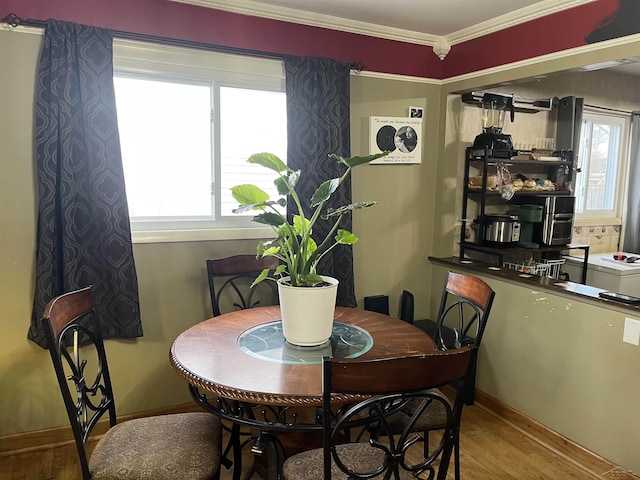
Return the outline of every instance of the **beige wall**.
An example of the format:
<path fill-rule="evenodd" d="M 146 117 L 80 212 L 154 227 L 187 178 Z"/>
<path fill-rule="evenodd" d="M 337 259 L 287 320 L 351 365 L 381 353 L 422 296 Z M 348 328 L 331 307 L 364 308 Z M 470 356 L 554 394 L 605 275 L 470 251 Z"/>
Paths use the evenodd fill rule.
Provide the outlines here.
<path fill-rule="evenodd" d="M 0 337 L 0 435 L 64 425 L 66 421 L 48 354 L 26 339 L 32 306 L 36 215 L 32 139 L 33 95 L 37 56 L 42 36 L 34 34 L 0 31 L 0 64 L 12 66 L 0 72 L 0 143 L 2 147 L 0 202 L 0 302 L 3 306 L 3 333 Z M 211 316 L 205 272 L 204 258 L 255 251 L 256 240 L 235 241 L 135 244 L 134 252 L 139 282 L 144 337 L 137 340 L 107 340 L 107 344 L 119 415 L 191 401 L 184 382 L 172 371 L 168 361 L 168 351 L 174 338 L 191 325 Z M 427 255 L 430 251 L 430 227 L 435 215 L 432 208 L 435 178 L 431 173 L 436 160 L 433 148 L 437 141 L 438 116 L 432 116 L 426 120 L 427 137 L 422 166 L 365 166 L 353 172 L 354 198 L 378 200 L 379 205 L 354 214 L 354 231 L 362 240 L 354 248 L 356 295 L 360 305 L 364 296 L 385 293 L 391 295 L 391 312 L 397 314 L 400 292 L 405 289 L 415 292 L 417 314 L 424 316 L 428 310 L 427 295 L 430 277 Z M 352 137 L 354 154 L 368 154 L 368 119 L 369 115 L 406 116 L 408 105 L 437 109 L 440 87 L 424 83 L 384 80 L 360 75 L 352 78 Z"/>
<path fill-rule="evenodd" d="M 410 290 L 416 297 L 416 318 L 425 318 L 429 312 L 428 295 L 431 289 L 430 278 L 430 266 L 426 257 L 433 249 L 432 226 L 438 213 L 433 209 L 436 183 L 436 147 L 438 140 L 438 109 L 440 85 L 356 76 L 352 76 L 351 108 L 352 138 L 352 154 L 364 154 L 369 152 L 369 116 L 407 117 L 409 106 L 424 107 L 422 164 L 408 165 L 370 165 L 353 171 L 353 200 L 375 200 L 379 203 L 371 208 L 356 212 L 353 217 L 354 233 L 361 239 L 354 249 L 356 294 L 360 306 L 365 295 L 388 294 L 390 298 L 391 315 L 397 315 L 402 289 Z"/>

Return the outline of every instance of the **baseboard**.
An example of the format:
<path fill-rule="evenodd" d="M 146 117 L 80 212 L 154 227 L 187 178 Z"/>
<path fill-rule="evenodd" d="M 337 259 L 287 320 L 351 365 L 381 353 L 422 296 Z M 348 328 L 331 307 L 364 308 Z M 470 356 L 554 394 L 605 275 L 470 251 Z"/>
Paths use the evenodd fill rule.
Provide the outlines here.
<path fill-rule="evenodd" d="M 14 434 L 4 436 L 0 436 L 0 457 L 15 455 L 22 453 L 52 448 L 69 444 L 74 442 L 71 426 L 67 425 L 66 426 Z M 120 416 L 118 416 L 118 423 L 132 419 L 156 415 L 197 411 L 203 411 L 200 407 L 194 403 L 185 404 Z M 108 420 L 102 419 L 96 426 L 92 432 L 92 436 L 101 436 L 109 429 Z"/>
<path fill-rule="evenodd" d="M 590 473 L 600 476 L 616 468 L 617 466 L 566 438 L 480 390 L 476 389 L 475 394 L 475 406 L 466 408 L 480 408 L 493 415 L 498 419 L 507 423 L 533 440 L 550 449 L 570 462 L 584 468 Z M 0 437 L 0 457 L 8 456 L 26 452 L 52 448 L 72 443 L 73 437 L 69 426 L 55 428 L 9 435 Z M 194 402 L 170 407 L 117 417 L 119 422 L 137 418 L 155 415 L 195 411 L 203 411 Z M 108 428 L 108 421 L 103 420 L 98 423 L 94 430 L 94 435 L 102 435 Z"/>
<path fill-rule="evenodd" d="M 480 390 L 475 389 L 475 405 L 500 419 L 530 438 L 564 458 L 569 462 L 579 466 L 596 476 L 601 476 L 618 466 L 610 462 L 563 436 Z"/>

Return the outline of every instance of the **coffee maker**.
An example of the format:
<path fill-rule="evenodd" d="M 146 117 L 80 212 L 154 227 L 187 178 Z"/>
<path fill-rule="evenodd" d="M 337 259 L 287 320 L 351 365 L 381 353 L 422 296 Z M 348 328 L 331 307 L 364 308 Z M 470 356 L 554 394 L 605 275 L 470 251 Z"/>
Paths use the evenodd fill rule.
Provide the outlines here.
<path fill-rule="evenodd" d="M 514 119 L 514 112 L 513 97 L 509 96 L 492 93 L 484 93 L 482 100 L 482 110 L 483 132 L 476 136 L 473 145 L 473 149 L 491 149 L 493 157 L 502 158 L 510 158 L 513 154 L 513 143 L 510 135 L 502 133 L 504 121 L 507 112 L 509 112 L 511 123 Z"/>

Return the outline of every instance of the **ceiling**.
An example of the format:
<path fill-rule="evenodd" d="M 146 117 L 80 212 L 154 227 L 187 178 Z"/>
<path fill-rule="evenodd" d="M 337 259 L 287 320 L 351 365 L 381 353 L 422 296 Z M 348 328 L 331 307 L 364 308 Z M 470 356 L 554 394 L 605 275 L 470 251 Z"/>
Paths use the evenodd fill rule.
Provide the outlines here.
<path fill-rule="evenodd" d="M 596 0 L 404 0 L 397 2 L 390 0 L 170 0 L 242 14 L 274 19 L 425 45 L 433 46 L 436 54 L 440 55 L 438 48 L 446 55 L 452 45 L 537 18 L 591 2 Z M 635 58 L 628 59 L 619 66 L 615 64 L 594 66 L 593 69 L 610 68 L 631 75 L 640 75 L 640 62 Z"/>
<path fill-rule="evenodd" d="M 281 20 L 420 44 L 435 45 L 439 40 L 451 45 L 523 22 L 593 1 L 589 0 L 405 0 L 398 2 L 391 0 L 170 0 L 239 13 Z"/>
<path fill-rule="evenodd" d="M 539 0 L 483 0 L 479 1 L 467 0 L 405 0 L 397 3 L 389 0 L 257 0 L 256 3 L 289 8 L 312 15 L 318 14 L 387 27 L 392 27 L 431 35 L 442 36 L 461 30 L 506 14 L 510 14 L 520 9 L 539 3 Z"/>

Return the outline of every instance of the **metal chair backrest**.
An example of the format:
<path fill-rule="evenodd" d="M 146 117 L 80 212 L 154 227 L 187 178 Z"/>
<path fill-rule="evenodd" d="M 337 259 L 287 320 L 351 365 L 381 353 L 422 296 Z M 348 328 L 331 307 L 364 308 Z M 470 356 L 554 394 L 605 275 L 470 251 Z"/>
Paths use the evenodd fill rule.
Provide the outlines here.
<path fill-rule="evenodd" d="M 80 460 L 83 478 L 90 478 L 87 453 L 85 445 L 92 430 L 103 415 L 108 412 L 111 427 L 116 424 L 116 412 L 106 355 L 96 316 L 95 309 L 90 286 L 83 289 L 64 294 L 51 300 L 47 306 L 41 321 L 47 344 L 73 433 Z"/>
<path fill-rule="evenodd" d="M 493 301 L 495 293 L 484 281 L 476 277 L 452 272 L 448 272 L 437 318 L 434 340 L 439 349 L 444 350 L 466 346 L 479 347 L 482 339 Z"/>
<path fill-rule="evenodd" d="M 445 479 L 463 404 L 461 390 L 457 394 L 452 406 L 436 387 L 467 379 L 474 348 L 464 347 L 460 349 L 436 352 L 432 354 L 364 361 L 356 359 L 341 359 L 325 357 L 323 361 L 323 447 L 325 480 L 331 480 L 332 459 L 340 470 L 353 479 L 378 478 L 396 478 L 401 469 L 415 473 L 430 472 L 428 478 Z M 440 403 L 446 412 L 447 420 L 438 446 L 433 449 L 428 457 L 417 461 L 408 457 L 407 452 L 420 437 L 412 432 L 413 426 L 427 407 L 434 403 Z M 372 449 L 366 456 L 377 460 L 374 465 L 357 468 L 345 456 L 343 447 L 345 435 L 362 448 L 364 440 L 371 440 L 363 447 Z M 387 423 L 394 413 L 405 410 L 409 404 L 412 409 L 402 432 L 394 436 Z M 335 411 L 332 407 L 332 393 L 346 395 L 355 395 L 354 399 L 366 398 Z"/>
<path fill-rule="evenodd" d="M 206 259 L 206 265 L 213 316 L 218 316 L 229 311 L 234 307 L 238 309 L 244 309 L 277 304 L 278 300 L 277 289 L 275 283 L 269 280 L 261 282 L 258 286 L 251 288 L 252 281 L 265 269 L 272 271 L 276 269 L 279 263 L 278 259 L 274 257 L 268 257 L 258 258 L 254 255 L 245 254 L 216 259 Z"/>

